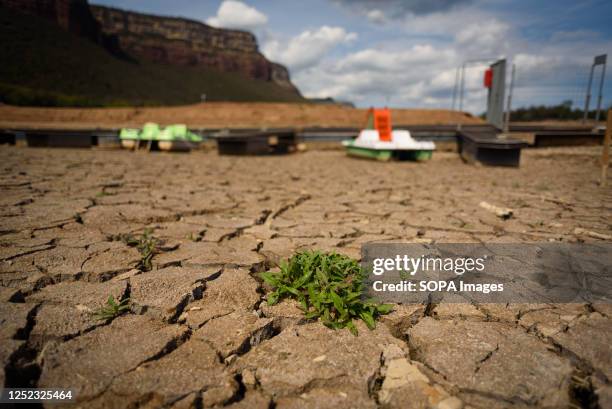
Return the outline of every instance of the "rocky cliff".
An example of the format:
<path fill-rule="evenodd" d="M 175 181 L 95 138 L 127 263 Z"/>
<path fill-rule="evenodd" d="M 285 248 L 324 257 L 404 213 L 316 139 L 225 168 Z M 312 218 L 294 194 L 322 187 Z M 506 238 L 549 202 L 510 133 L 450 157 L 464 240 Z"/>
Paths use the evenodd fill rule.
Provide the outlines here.
<path fill-rule="evenodd" d="M 102 46 L 115 55 L 142 61 L 148 61 L 167 65 L 212 68 L 224 72 L 235 72 L 246 78 L 275 83 L 299 95 L 298 89 L 291 83 L 287 69 L 281 65 L 269 61 L 259 52 L 256 39 L 251 33 L 240 31 L 215 28 L 196 21 L 180 18 L 164 17 L 87 4 L 87 0 L 0 0 L 0 5 L 19 11 L 44 17 L 55 22 L 64 29 L 80 36 L 87 37 Z"/>
<path fill-rule="evenodd" d="M 290 81 L 287 69 L 281 65 L 270 62 L 259 52 L 256 39 L 251 33 L 240 31 L 215 28 L 198 22 L 181 18 L 162 17 L 98 6 L 89 6 L 103 33 L 117 40 L 119 48 L 127 54 L 137 59 L 172 65 L 189 66 L 206 66 L 228 72 L 238 72 L 249 78 L 274 82 L 287 88 L 297 90 Z"/>
<path fill-rule="evenodd" d="M 232 63 L 230 57 L 234 58 L 233 72 L 228 69 L 214 69 L 194 57 L 191 64 L 186 56 L 194 52 L 183 44 L 183 61 L 170 54 L 157 62 L 139 62 L 145 57 L 138 57 L 133 48 L 130 55 L 119 47 L 118 35 L 104 34 L 100 29 L 100 25 L 91 14 L 88 4 L 81 1 L 56 2 L 49 0 L 0 0 L 0 49 L 3 53 L 0 68 L 0 104 L 47 106 L 148 106 L 193 104 L 201 101 L 204 94 L 207 101 L 278 102 L 305 102 L 304 98 L 292 87 L 279 85 L 286 76 L 286 72 L 265 60 L 256 50 L 256 44 L 251 40 L 250 51 L 239 51 L 246 43 L 232 43 L 229 37 L 221 37 L 215 41 L 225 40 L 229 50 L 211 48 L 207 55 L 220 67 Z M 74 19 L 74 4 L 85 4 L 90 19 L 81 18 Z M 260 68 L 246 75 L 237 69 L 248 67 Z M 159 46 L 160 54 L 178 49 Z M 154 42 L 143 39 L 145 45 L 155 50 Z M 177 60 L 187 65 L 170 65 Z M 167 46 L 167 38 L 158 42 Z M 3 7 L 10 1 L 12 7 Z M 252 79 L 259 74 L 261 79 Z"/>

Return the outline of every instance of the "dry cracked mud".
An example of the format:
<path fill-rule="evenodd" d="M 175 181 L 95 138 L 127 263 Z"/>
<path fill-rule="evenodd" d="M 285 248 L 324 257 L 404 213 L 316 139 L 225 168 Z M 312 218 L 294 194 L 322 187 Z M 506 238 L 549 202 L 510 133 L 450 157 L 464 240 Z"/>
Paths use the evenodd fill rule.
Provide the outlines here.
<path fill-rule="evenodd" d="M 525 151 L 520 169 L 488 168 L 464 164 L 455 154 L 439 153 L 428 163 L 381 163 L 347 158 L 339 151 L 309 152 L 288 156 L 254 157 L 222 157 L 215 153 L 168 154 L 116 151 L 25 149 L 3 146 L 0 150 L 0 323 L 0 381 L 6 386 L 71 387 L 77 395 L 73 407 L 148 408 L 476 408 L 612 408 L 612 309 L 611 305 L 541 304 L 500 305 L 494 304 L 399 305 L 370 332 L 360 323 L 359 337 L 306 320 L 291 300 L 269 307 L 257 275 L 301 249 L 333 250 L 358 258 L 362 243 L 374 241 L 442 242 L 612 241 L 612 190 L 597 186 L 598 148 L 561 148 Z M 130 312 L 109 321 L 99 321 L 92 315 L 111 296 L 132 301 Z M 512 217 L 504 221 L 478 204 L 483 201 L 515 211 Z M 156 249 L 147 259 L 134 241 L 147 232 Z"/>

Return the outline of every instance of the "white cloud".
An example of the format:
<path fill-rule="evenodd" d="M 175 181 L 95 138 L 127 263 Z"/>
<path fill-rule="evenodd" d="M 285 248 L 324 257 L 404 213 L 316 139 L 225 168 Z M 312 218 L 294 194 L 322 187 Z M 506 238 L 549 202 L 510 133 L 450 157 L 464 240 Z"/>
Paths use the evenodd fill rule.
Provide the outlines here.
<path fill-rule="evenodd" d="M 366 17 L 371 23 L 380 24 L 386 22 L 386 15 L 381 10 L 377 9 L 372 9 L 374 10 L 371 10 L 366 13 Z"/>
<path fill-rule="evenodd" d="M 234 0 L 224 0 L 218 8 L 217 15 L 206 20 L 206 23 L 212 26 L 232 29 L 253 30 L 267 24 L 268 20 L 267 16 L 256 9 L 240 1 Z"/>
<path fill-rule="evenodd" d="M 360 104 L 366 104 L 374 102 L 408 106 L 429 106 L 443 103 L 443 98 L 437 95 L 441 90 L 444 96 L 452 89 L 455 74 L 444 72 L 457 58 L 453 50 L 446 48 L 438 48 L 428 44 L 413 46 L 403 50 L 370 48 L 351 53 L 339 59 L 316 65 L 295 75 L 294 80 L 306 95 L 321 97 L 331 96 L 338 99 L 347 99 Z"/>
<path fill-rule="evenodd" d="M 441 13 L 436 12 L 425 15 L 406 14 L 403 18 L 386 19 L 387 28 L 394 26 L 398 37 L 378 47 L 372 46 L 338 57 L 317 61 L 306 69 L 293 73 L 293 80 L 306 96 L 330 97 L 352 101 L 360 105 L 385 104 L 413 107 L 450 108 L 457 69 L 467 59 L 483 57 L 495 57 L 507 53 L 513 43 L 511 25 L 477 10 L 462 8 Z M 466 74 L 465 82 L 466 92 L 463 107 L 479 114 L 485 109 L 486 91 L 483 87 L 482 82 L 485 65 L 471 65 Z M 374 18 L 388 18 L 382 14 L 366 16 Z"/>
<path fill-rule="evenodd" d="M 509 14 L 497 14 L 467 2 L 461 7 L 435 8 L 425 13 L 410 12 L 398 13 L 374 0 L 358 11 L 371 25 L 363 25 L 363 45 L 355 41 L 358 35 L 342 27 L 326 26 L 304 30 L 292 39 L 270 31 L 264 27 L 268 20 L 264 14 L 240 1 L 226 0 L 220 6 L 216 16 L 208 20 L 210 24 L 227 27 L 257 30 L 264 54 L 271 60 L 285 65 L 290 69 L 292 80 L 307 97 L 333 97 L 340 100 L 350 100 L 361 106 L 390 104 L 395 106 L 433 108 L 450 108 L 457 69 L 464 61 L 476 58 L 498 58 L 502 56 L 517 64 L 516 88 L 513 99 L 515 106 L 558 102 L 567 99 L 583 101 L 586 78 L 593 55 L 612 49 L 612 42 L 588 31 L 555 32 L 538 40 L 524 38 L 521 30 L 537 24 L 526 15 L 523 20 Z M 477 114 L 484 112 L 487 92 L 481 81 L 486 65 L 470 65 L 466 73 L 464 109 Z M 384 25 L 385 30 L 375 30 L 377 44 L 372 43 L 368 35 L 373 25 Z M 383 32 L 388 38 L 380 37 Z"/>
<path fill-rule="evenodd" d="M 612 49 L 612 41 L 584 31 L 560 32 L 537 39 L 523 37 L 523 30 L 537 24 L 528 16 L 520 20 L 511 14 L 497 14 L 475 6 L 458 8 L 420 15 L 408 13 L 401 16 L 389 14 L 389 10 L 372 6 L 369 10 L 384 10 L 385 32 L 395 36 L 380 40 L 382 45 L 370 44 L 341 55 L 337 53 L 293 74 L 293 80 L 306 96 L 331 97 L 342 100 L 350 100 L 361 106 L 390 104 L 397 106 L 411 107 L 450 108 L 457 69 L 464 61 L 480 58 L 506 58 L 509 63 L 515 62 L 517 69 L 513 105 L 553 104 L 569 99 L 579 103 L 583 100 L 589 69 L 593 56 Z M 463 108 L 478 115 L 485 110 L 487 90 L 483 86 L 483 74 L 487 64 L 470 64 L 466 72 Z M 510 82 L 510 64 L 507 72 L 507 82 Z M 610 100 L 606 95 L 603 104 Z"/>
<path fill-rule="evenodd" d="M 503 54 L 507 51 L 509 47 L 507 42 L 510 26 L 507 24 L 494 19 L 490 19 L 479 24 L 469 25 L 458 31 L 455 36 L 456 46 L 463 49 L 472 55 L 479 55 L 488 57 Z"/>
<path fill-rule="evenodd" d="M 450 62 L 454 57 L 454 52 L 447 49 L 437 49 L 429 44 L 418 44 L 404 50 L 368 49 L 362 50 L 349 55 L 339 61 L 339 69 L 375 70 L 387 72 L 400 72 L 413 71 L 421 67 L 430 67 L 437 64 Z"/>
<path fill-rule="evenodd" d="M 529 70 L 540 69 L 552 65 L 557 65 L 559 61 L 559 58 L 552 57 L 550 56 L 519 53 L 514 55 L 514 63 L 521 67 L 522 70 Z"/>
<path fill-rule="evenodd" d="M 450 109 L 452 101 L 452 94 L 455 81 L 455 69 L 462 57 L 450 46 L 435 46 L 431 44 L 421 44 L 405 49 L 398 48 L 380 49 L 370 48 L 351 53 L 343 57 L 317 64 L 294 75 L 293 80 L 307 97 L 332 97 L 339 100 L 348 100 L 362 106 L 375 105 Z M 473 66 L 466 71 L 464 109 L 477 113 L 483 112 L 486 101 L 486 92 L 482 85 L 483 66 Z"/>
<path fill-rule="evenodd" d="M 299 71 L 314 65 L 321 61 L 333 48 L 341 44 L 351 42 L 357 38 L 357 34 L 347 32 L 344 28 L 338 27 L 323 26 L 316 30 L 307 30 L 286 42 L 275 39 L 268 41 L 263 47 L 263 51 L 266 56 L 272 60 L 287 65 L 292 71 L 292 73 Z"/>
<path fill-rule="evenodd" d="M 454 86 L 457 74 L 456 69 L 446 69 L 437 73 L 431 80 L 431 84 L 438 89 L 450 88 Z"/>

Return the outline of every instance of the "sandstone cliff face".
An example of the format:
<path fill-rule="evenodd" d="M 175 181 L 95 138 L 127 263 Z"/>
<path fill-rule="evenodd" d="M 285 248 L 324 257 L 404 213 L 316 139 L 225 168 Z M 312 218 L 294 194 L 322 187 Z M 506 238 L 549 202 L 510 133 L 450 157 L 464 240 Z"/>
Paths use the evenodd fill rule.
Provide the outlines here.
<path fill-rule="evenodd" d="M 223 71 L 236 72 L 248 78 L 274 82 L 298 94 L 298 90 L 291 82 L 287 69 L 281 65 L 268 61 L 258 50 L 256 39 L 251 33 L 235 30 L 219 29 L 194 21 L 181 18 L 161 17 L 99 6 L 89 5 L 87 0 L 0 0 L 0 6 L 8 7 L 19 11 L 44 17 L 55 22 L 67 31 L 86 37 L 99 44 L 115 55 L 170 65 L 209 67 Z"/>
<path fill-rule="evenodd" d="M 137 59 L 173 65 L 210 67 L 224 71 L 239 72 L 249 78 L 275 82 L 287 88 L 297 90 L 290 81 L 288 72 L 285 67 L 268 61 L 258 50 L 256 39 L 251 33 L 240 31 L 214 28 L 198 22 L 180 18 L 161 17 L 99 6 L 89 6 L 104 35 L 116 39 L 119 48 L 128 55 Z"/>

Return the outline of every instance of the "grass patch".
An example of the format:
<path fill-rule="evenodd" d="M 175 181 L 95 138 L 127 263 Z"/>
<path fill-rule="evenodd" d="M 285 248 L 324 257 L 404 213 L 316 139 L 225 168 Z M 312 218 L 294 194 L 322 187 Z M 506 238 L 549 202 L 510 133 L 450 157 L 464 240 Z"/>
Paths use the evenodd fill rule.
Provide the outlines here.
<path fill-rule="evenodd" d="M 117 302 L 111 294 L 106 302 L 106 304 L 93 314 L 98 320 L 105 321 L 116 318 L 126 312 L 130 309 L 130 302 L 129 298 L 126 298 Z"/>
<path fill-rule="evenodd" d="M 363 300 L 363 281 L 366 275 L 357 261 L 346 256 L 333 253 L 325 253 L 317 251 L 307 251 L 298 253 L 286 262 L 281 263 L 281 272 L 266 272 L 261 275 L 264 281 L 275 289 L 268 296 L 268 305 L 274 305 L 285 297 L 293 298 L 299 301 L 307 319 L 320 319 L 324 325 L 334 329 L 347 328 L 355 335 L 359 334 L 353 319 L 363 320 L 369 329 L 375 329 L 376 319 L 381 315 L 391 312 L 393 307 L 391 304 L 378 304 L 371 300 Z"/>

